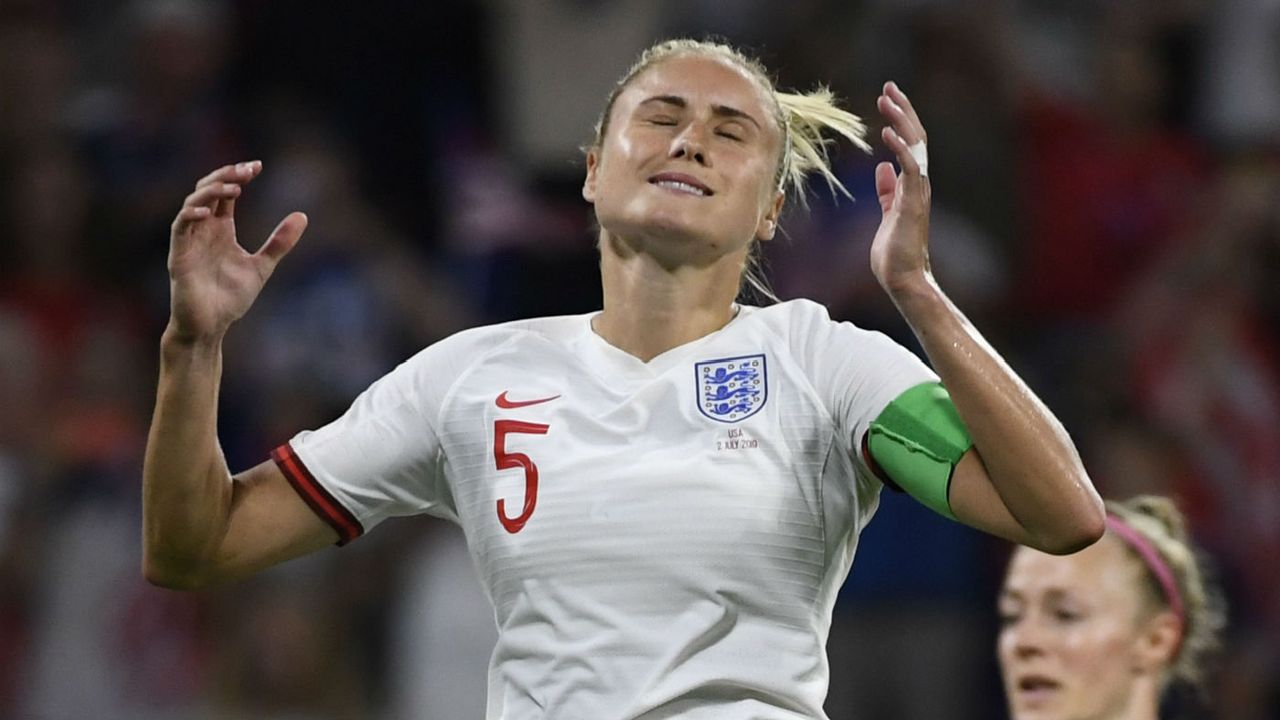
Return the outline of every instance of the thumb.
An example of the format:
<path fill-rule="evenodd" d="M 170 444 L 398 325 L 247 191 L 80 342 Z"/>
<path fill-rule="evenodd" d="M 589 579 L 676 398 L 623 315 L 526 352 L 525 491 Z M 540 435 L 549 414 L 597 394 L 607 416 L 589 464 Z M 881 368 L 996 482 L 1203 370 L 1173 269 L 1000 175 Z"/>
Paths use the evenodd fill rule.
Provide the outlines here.
<path fill-rule="evenodd" d="M 272 269 L 284 256 L 290 252 L 297 243 L 308 225 L 308 216 L 301 212 L 293 212 L 284 218 L 276 227 L 262 246 L 255 254 L 269 262 Z"/>
<path fill-rule="evenodd" d="M 885 161 L 878 164 L 875 170 L 875 182 L 878 199 L 883 213 L 888 213 L 895 197 L 897 185 L 897 177 L 892 163 Z"/>

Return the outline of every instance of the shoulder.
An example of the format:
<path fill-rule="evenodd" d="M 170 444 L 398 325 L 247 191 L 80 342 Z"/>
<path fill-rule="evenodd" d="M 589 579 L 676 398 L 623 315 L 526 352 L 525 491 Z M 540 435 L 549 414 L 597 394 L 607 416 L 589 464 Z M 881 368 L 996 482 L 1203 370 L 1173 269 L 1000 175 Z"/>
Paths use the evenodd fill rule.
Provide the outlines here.
<path fill-rule="evenodd" d="M 896 342 L 881 332 L 860 327 L 851 322 L 833 320 L 826 306 L 807 299 L 793 299 L 762 308 L 752 308 L 753 316 L 783 338 L 798 352 L 802 353 L 818 349 L 830 343 L 864 345 L 870 347 L 900 347 Z"/>
<path fill-rule="evenodd" d="M 792 299 L 764 307 L 742 306 L 742 312 L 747 315 L 750 323 L 763 326 L 776 335 L 788 339 L 796 335 L 803 335 L 806 329 L 817 323 L 830 322 L 829 314 L 824 306 L 806 299 Z"/>
<path fill-rule="evenodd" d="M 816 387 L 844 388 L 866 384 L 897 386 L 897 377 L 920 381 L 936 377 L 918 355 L 883 332 L 862 328 L 851 322 L 833 320 L 826 307 L 808 300 L 792 300 L 752 311 L 752 316 L 770 327 L 772 332 L 786 348 L 786 352 Z"/>
<path fill-rule="evenodd" d="M 825 306 L 811 300 L 803 298 L 799 298 L 779 302 L 765 307 L 752 308 L 757 317 L 772 322 L 788 322 L 818 319 L 830 320 L 829 312 Z"/>
<path fill-rule="evenodd" d="M 514 343 L 528 342 L 532 343 L 545 342 L 555 344 L 566 343 L 581 331 L 588 315 L 570 315 L 516 320 L 497 324 L 476 327 L 460 331 L 437 342 L 420 351 L 415 357 L 436 354 L 463 354 L 475 358 L 491 350 Z"/>
<path fill-rule="evenodd" d="M 528 345 L 565 346 L 582 330 L 589 315 L 571 315 L 525 319 L 465 329 L 438 341 L 421 350 L 404 362 L 401 367 L 412 374 L 436 376 L 457 376 L 468 368 L 483 364 L 486 360 L 504 349 Z"/>

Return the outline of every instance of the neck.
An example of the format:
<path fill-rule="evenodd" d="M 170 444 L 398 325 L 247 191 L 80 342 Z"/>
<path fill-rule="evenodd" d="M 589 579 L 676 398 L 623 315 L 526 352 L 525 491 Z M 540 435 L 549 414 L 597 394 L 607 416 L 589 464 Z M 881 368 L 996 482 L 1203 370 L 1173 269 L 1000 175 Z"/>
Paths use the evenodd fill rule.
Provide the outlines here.
<path fill-rule="evenodd" d="M 1105 714 L 1105 720 L 1159 720 L 1159 681 L 1148 676 L 1144 676 L 1137 679 L 1136 686 L 1122 707 L 1116 709 L 1114 713 Z"/>
<path fill-rule="evenodd" d="M 1140 687 L 1138 692 L 1134 694 L 1127 717 L 1133 720 L 1159 720 L 1159 699 L 1160 693 L 1158 680 L 1151 678 L 1144 678 L 1143 684 L 1147 687 Z"/>
<path fill-rule="evenodd" d="M 724 256 L 709 264 L 697 265 L 678 263 L 667 265 L 648 252 L 639 250 L 607 231 L 602 231 L 600 240 L 603 311 L 594 319 L 593 328 L 608 343 L 646 362 L 666 351 L 705 336 L 725 326 L 737 312 L 734 304 L 745 259 L 745 251 Z"/>

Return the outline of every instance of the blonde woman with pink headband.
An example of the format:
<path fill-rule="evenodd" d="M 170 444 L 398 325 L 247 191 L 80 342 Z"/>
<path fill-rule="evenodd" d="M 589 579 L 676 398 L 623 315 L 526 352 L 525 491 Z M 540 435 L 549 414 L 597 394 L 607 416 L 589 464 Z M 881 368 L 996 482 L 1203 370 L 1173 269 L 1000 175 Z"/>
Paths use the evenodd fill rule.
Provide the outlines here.
<path fill-rule="evenodd" d="M 1224 617 L 1216 592 L 1209 587 L 1188 538 L 1182 515 L 1168 498 L 1141 495 L 1126 502 L 1107 502 L 1106 530 L 1103 540 L 1074 555 L 1053 556 L 1022 546 L 1012 556 L 998 603 L 1001 626 L 997 650 L 1011 718 L 1017 720 L 1157 720 L 1163 694 L 1177 684 L 1203 690 L 1206 657 L 1216 648 Z"/>

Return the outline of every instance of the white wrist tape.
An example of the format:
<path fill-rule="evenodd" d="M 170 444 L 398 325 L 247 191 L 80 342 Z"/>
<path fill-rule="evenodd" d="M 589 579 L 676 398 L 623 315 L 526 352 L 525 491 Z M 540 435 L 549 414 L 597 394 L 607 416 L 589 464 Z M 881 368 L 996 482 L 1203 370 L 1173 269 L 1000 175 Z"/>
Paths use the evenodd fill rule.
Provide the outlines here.
<path fill-rule="evenodd" d="M 921 176 L 927 178 L 928 176 L 928 159 L 926 145 L 923 140 L 913 144 L 908 147 L 909 152 L 918 164 Z"/>

